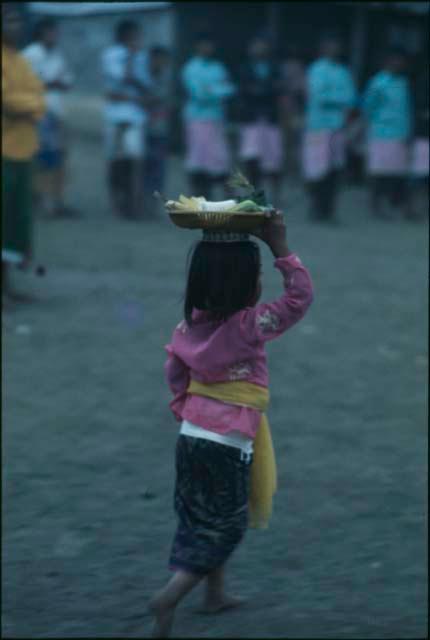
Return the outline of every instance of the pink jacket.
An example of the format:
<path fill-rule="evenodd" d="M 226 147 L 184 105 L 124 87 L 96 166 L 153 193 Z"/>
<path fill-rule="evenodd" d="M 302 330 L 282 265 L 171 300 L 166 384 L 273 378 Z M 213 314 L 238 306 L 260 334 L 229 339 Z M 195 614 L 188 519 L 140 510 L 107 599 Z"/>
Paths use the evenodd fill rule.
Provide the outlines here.
<path fill-rule="evenodd" d="M 305 314 L 313 299 L 313 289 L 310 276 L 295 253 L 287 257 L 275 259 L 275 265 L 282 273 L 284 280 L 284 292 L 275 302 L 258 304 L 254 307 L 248 307 L 236 313 L 225 322 L 208 321 L 207 312 L 195 310 L 193 314 L 193 326 L 189 328 L 184 320 L 176 327 L 170 344 L 165 347 L 168 354 L 165 370 L 168 382 L 174 396 L 170 406 L 177 420 L 185 419 L 196 425 L 221 434 L 236 431 L 254 439 L 259 425 L 261 414 L 258 410 L 231 405 L 220 401 L 186 393 L 191 378 L 202 383 L 211 383 L 242 380 L 268 388 L 268 372 L 265 342 L 276 338 L 299 321 Z"/>

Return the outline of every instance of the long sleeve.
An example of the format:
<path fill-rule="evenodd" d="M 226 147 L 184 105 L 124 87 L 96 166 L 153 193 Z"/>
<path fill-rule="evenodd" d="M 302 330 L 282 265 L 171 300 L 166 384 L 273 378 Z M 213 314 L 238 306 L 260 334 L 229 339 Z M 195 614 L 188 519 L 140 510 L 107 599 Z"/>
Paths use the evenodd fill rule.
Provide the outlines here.
<path fill-rule="evenodd" d="M 210 87 L 209 91 L 211 95 L 217 98 L 228 98 L 234 95 L 236 91 L 235 87 L 231 81 L 229 77 L 228 73 L 224 67 L 219 67 L 219 77 L 217 81 L 212 83 Z"/>
<path fill-rule="evenodd" d="M 230 80 L 227 72 L 220 64 L 214 69 L 210 70 L 206 78 L 204 74 L 196 72 L 195 68 L 187 64 L 183 71 L 182 76 L 183 85 L 187 92 L 190 98 L 198 101 L 209 102 L 215 101 L 232 96 L 235 92 L 235 88 Z"/>
<path fill-rule="evenodd" d="M 62 54 L 58 54 L 58 59 L 59 67 L 56 79 L 62 81 L 69 89 L 73 86 L 74 80 L 74 76 L 67 62 Z"/>
<path fill-rule="evenodd" d="M 45 110 L 44 90 L 42 84 L 33 72 L 26 61 L 22 60 L 20 67 L 20 83 L 10 77 L 9 73 L 2 73 L 2 104 L 6 116 L 9 114 L 18 116 L 22 115 L 25 116 L 29 114 L 36 119 L 40 119 L 43 115 Z"/>
<path fill-rule="evenodd" d="M 182 78 L 183 85 L 188 94 L 189 98 L 199 101 L 210 102 L 211 100 L 211 96 L 206 83 L 199 74 L 194 73 L 194 70 L 188 65 L 183 69 Z"/>
<path fill-rule="evenodd" d="M 187 367 L 180 358 L 175 355 L 170 345 L 166 345 L 166 350 L 168 354 L 168 358 L 165 364 L 165 373 L 168 384 L 174 396 L 174 398 L 170 404 L 170 407 L 177 420 L 181 420 L 181 409 L 183 406 L 186 396 L 187 389 L 189 385 L 190 379 L 189 371 Z"/>
<path fill-rule="evenodd" d="M 313 299 L 313 287 L 309 273 L 303 266 L 300 260 L 294 253 L 285 258 L 279 258 L 275 261 L 275 265 L 282 273 L 284 280 L 284 292 L 282 296 L 273 302 L 260 304 L 255 307 L 247 309 L 242 313 L 240 324 L 241 333 L 245 340 L 250 343 L 264 342 L 275 339 L 303 318 Z"/>

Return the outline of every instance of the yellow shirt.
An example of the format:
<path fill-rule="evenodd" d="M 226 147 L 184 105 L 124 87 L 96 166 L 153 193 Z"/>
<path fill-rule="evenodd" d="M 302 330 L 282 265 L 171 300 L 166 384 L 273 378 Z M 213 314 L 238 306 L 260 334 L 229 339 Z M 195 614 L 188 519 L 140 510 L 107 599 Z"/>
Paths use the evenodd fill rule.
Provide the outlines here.
<path fill-rule="evenodd" d="M 29 160 L 38 148 L 38 139 L 36 125 L 37 121 L 41 119 L 45 111 L 44 88 L 42 84 L 32 71 L 30 66 L 19 52 L 2 44 L 2 157 L 14 160 Z"/>

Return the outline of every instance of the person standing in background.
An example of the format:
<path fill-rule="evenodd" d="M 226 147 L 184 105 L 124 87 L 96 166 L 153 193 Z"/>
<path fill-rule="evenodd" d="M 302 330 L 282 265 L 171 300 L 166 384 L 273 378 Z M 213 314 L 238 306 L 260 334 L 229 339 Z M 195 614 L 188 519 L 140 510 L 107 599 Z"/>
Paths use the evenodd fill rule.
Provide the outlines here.
<path fill-rule="evenodd" d="M 281 80 L 279 66 L 272 57 L 269 41 L 262 37 L 257 37 L 250 44 L 247 58 L 240 70 L 240 103 L 241 137 L 239 155 L 245 166 L 245 170 L 250 181 L 256 188 L 261 186 L 264 178 L 268 181 L 270 189 L 267 198 L 278 206 L 279 202 L 283 160 L 283 146 L 281 129 L 279 125 L 280 111 Z"/>
<path fill-rule="evenodd" d="M 171 89 L 170 52 L 163 46 L 154 46 L 149 50 L 148 63 L 149 88 L 151 97 L 151 105 L 148 111 L 147 140 L 147 150 L 144 175 L 145 187 L 145 193 L 148 203 L 150 200 L 153 208 L 154 204 L 153 195 L 155 191 L 163 193 L 165 180 L 165 172 L 168 149 L 168 142 L 171 105 Z"/>
<path fill-rule="evenodd" d="M 9 266 L 14 263 L 25 269 L 32 258 L 32 248 L 33 230 L 32 226 L 31 169 L 33 157 L 38 147 L 37 124 L 45 113 L 45 105 L 43 85 L 32 71 L 29 64 L 18 51 L 23 25 L 20 15 L 13 3 L 2 3 L 2 274 L 3 296 L 15 297 L 9 286 Z"/>
<path fill-rule="evenodd" d="M 63 55 L 58 47 L 59 32 L 56 21 L 48 17 L 40 21 L 35 27 L 34 40 L 30 45 L 23 50 L 23 55 L 30 64 L 33 70 L 45 86 L 46 94 L 47 112 L 39 125 L 39 138 L 40 148 L 36 158 L 36 193 L 46 214 L 52 217 L 72 216 L 76 213 L 64 204 L 64 194 L 66 179 L 66 155 L 67 151 L 65 131 L 63 94 L 71 89 L 73 78 Z"/>
<path fill-rule="evenodd" d="M 412 121 L 411 98 L 409 84 L 405 74 L 406 56 L 400 48 L 390 48 L 386 54 L 382 70 L 370 79 L 365 90 L 363 100 L 363 110 L 367 123 L 367 171 L 371 181 L 371 204 L 372 214 L 376 217 L 391 218 L 392 214 L 382 206 L 388 201 L 391 206 L 400 206 L 405 217 L 411 217 L 410 200 L 407 187 L 408 159 L 408 144 L 412 131 Z"/>
<path fill-rule="evenodd" d="M 298 176 L 300 172 L 300 153 L 303 122 L 304 107 L 306 95 L 306 68 L 298 47 L 291 45 L 287 51 L 287 57 L 281 65 L 281 81 L 282 85 L 281 106 L 281 125 L 283 129 L 285 138 L 284 145 L 286 152 L 286 161 L 288 173 Z"/>
<path fill-rule="evenodd" d="M 414 214 L 419 220 L 428 214 L 429 206 L 428 192 L 429 180 L 429 96 L 430 89 L 429 82 L 429 71 L 428 64 L 426 64 L 419 75 L 414 90 L 414 137 L 411 158 L 411 168 L 410 185 L 412 201 L 418 209 Z"/>
<path fill-rule="evenodd" d="M 329 35 L 322 38 L 319 58 L 310 66 L 307 76 L 307 102 L 305 129 L 303 144 L 303 163 L 304 177 L 308 185 L 311 202 L 310 215 L 312 219 L 322 221 L 334 220 L 337 194 L 339 187 L 339 175 L 345 164 L 345 144 L 343 130 L 348 112 L 354 105 L 356 95 L 352 77 L 348 69 L 339 61 L 341 54 L 340 40 L 335 36 Z"/>
<path fill-rule="evenodd" d="M 182 82 L 187 95 L 184 113 L 186 140 L 186 157 L 185 164 L 189 175 L 191 191 L 194 195 L 209 198 L 214 185 L 221 182 L 224 186 L 231 168 L 231 159 L 225 129 L 225 102 L 235 94 L 235 88 L 224 65 L 215 59 L 215 47 L 212 37 L 207 34 L 200 34 L 195 41 L 195 55 L 187 62 L 182 71 Z"/>
<path fill-rule="evenodd" d="M 119 23 L 116 28 L 116 43 L 103 52 L 101 62 L 104 81 L 106 102 L 104 111 L 106 152 L 108 159 L 108 184 L 113 209 L 121 218 L 136 219 L 141 213 L 144 172 L 144 160 L 146 149 L 146 129 L 150 82 L 148 76 L 146 55 L 142 49 L 140 26 L 135 22 L 128 19 Z"/>
<path fill-rule="evenodd" d="M 359 186 L 363 184 L 364 178 L 364 169 L 366 150 L 365 124 L 361 113 L 358 108 L 354 108 L 350 112 L 346 122 L 344 130 L 346 159 L 347 175 L 348 182 L 353 185 Z"/>

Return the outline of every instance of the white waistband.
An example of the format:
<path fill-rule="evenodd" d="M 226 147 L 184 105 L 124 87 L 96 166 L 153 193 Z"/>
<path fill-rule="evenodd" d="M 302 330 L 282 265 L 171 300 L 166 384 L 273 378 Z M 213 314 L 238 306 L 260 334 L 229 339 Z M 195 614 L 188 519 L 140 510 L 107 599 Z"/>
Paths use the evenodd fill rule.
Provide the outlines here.
<path fill-rule="evenodd" d="M 186 420 L 183 420 L 180 430 L 180 434 L 210 440 L 218 443 L 237 448 L 248 454 L 252 454 L 253 450 L 253 440 L 236 431 L 225 434 L 220 434 L 198 426 L 193 424 Z"/>

